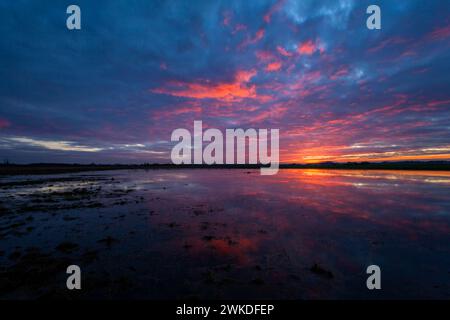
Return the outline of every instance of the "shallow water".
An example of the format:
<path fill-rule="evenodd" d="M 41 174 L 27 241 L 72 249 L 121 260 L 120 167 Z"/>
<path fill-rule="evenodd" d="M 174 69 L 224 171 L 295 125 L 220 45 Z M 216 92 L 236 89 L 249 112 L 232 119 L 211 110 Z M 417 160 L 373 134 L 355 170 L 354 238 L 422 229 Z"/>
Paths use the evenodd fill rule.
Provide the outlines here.
<path fill-rule="evenodd" d="M 0 178 L 0 297 L 5 298 L 121 298 L 248 298 L 302 299 L 381 298 L 450 298 L 450 172 L 329 170 L 281 170 L 276 176 L 261 176 L 258 170 L 180 169 L 176 170 L 130 170 L 43 176 L 21 176 Z M 67 290 L 65 268 L 70 264 L 80 265 L 82 272 L 82 290 L 76 292 Z M 382 273 L 382 290 L 371 291 L 366 288 L 366 267 L 373 264 L 379 265 Z"/>

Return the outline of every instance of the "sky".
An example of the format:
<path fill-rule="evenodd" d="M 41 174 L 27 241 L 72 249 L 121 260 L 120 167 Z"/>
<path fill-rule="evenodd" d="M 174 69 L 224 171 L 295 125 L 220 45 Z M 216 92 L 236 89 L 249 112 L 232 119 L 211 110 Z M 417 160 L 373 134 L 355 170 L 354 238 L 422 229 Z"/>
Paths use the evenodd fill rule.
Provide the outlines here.
<path fill-rule="evenodd" d="M 170 152 L 175 143 L 170 141 L 172 131 L 180 127 L 193 131 L 193 120 L 202 120 L 204 128 L 280 129 L 280 163 L 310 163 L 328 161 L 450 160 L 450 1 L 430 0 L 357 0 L 159 1 L 116 0 L 84 1 L 0 1 L 0 161 L 19 163 L 54 162 L 79 163 L 170 163 Z M 382 30 L 368 30 L 366 8 L 372 4 L 381 6 Z M 81 30 L 67 30 L 66 7 L 76 3 L 81 9 Z"/>

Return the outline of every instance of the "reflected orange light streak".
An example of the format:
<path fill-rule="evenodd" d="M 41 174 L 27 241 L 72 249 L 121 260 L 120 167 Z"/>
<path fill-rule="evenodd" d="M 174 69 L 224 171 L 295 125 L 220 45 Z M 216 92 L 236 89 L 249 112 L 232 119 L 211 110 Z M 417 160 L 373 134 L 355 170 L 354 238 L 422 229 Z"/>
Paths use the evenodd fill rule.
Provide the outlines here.
<path fill-rule="evenodd" d="M 290 155 L 283 156 L 281 157 L 282 163 L 309 163 L 332 162 L 362 162 L 366 161 L 370 162 L 391 161 L 415 161 L 450 160 L 450 153 L 428 154 L 406 154 L 409 152 L 394 152 L 378 153 L 356 154 L 328 155 L 326 153 L 326 149 L 324 153 L 320 153 L 320 147 L 315 152 Z"/>

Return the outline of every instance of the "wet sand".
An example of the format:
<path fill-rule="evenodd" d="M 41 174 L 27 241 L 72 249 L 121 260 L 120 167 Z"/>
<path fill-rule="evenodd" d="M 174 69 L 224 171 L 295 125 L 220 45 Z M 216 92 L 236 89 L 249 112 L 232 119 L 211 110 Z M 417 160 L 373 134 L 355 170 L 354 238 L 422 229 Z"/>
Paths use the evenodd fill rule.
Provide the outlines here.
<path fill-rule="evenodd" d="M 0 298 L 26 299 L 31 298 L 75 299 L 138 298 L 165 299 L 178 298 L 207 299 L 331 299 L 358 298 L 363 299 L 450 298 L 450 174 L 445 172 L 366 171 L 350 170 L 282 170 L 275 176 L 259 176 L 259 170 L 235 170 L 182 169 L 178 170 L 126 170 L 31 176 L 0 177 Z M 383 290 L 375 292 L 367 290 L 365 268 L 371 264 L 379 264 L 382 270 Z M 82 291 L 66 290 L 66 267 L 71 264 L 79 265 L 82 271 Z"/>

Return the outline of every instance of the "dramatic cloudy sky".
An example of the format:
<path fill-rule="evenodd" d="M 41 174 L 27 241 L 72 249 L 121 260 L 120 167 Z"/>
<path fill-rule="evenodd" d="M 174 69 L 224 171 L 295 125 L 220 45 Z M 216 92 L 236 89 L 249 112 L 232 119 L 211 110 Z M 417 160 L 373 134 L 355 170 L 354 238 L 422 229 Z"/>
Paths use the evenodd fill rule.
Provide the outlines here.
<path fill-rule="evenodd" d="M 170 162 L 171 132 L 178 127 L 192 129 L 194 120 L 202 120 L 205 127 L 228 128 L 280 128 L 280 162 L 295 162 L 424 159 L 450 159 L 450 1 L 396 0 L 356 0 L 214 1 L 132 1 L 48 1 L 0 0 L 0 160 L 22 163 L 35 162 L 106 162 L 111 163 Z M 382 8 L 382 30 L 371 31 L 366 28 L 366 7 L 376 3 Z M 82 31 L 66 30 L 66 7 L 78 3 L 82 12 Z"/>

